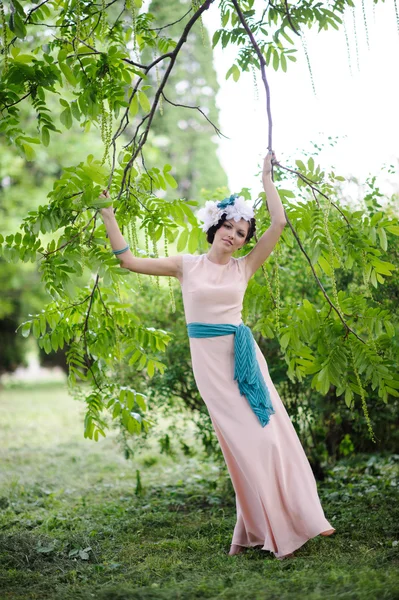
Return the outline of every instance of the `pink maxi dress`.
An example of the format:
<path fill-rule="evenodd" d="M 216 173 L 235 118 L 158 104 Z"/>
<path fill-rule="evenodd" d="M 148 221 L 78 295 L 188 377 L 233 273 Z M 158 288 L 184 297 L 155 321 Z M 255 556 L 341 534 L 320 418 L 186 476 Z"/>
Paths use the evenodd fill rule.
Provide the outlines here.
<path fill-rule="evenodd" d="M 326 518 L 321 505 L 315 479 L 308 460 L 290 418 L 270 377 L 266 360 L 255 340 L 256 355 L 275 410 L 266 426 L 262 427 L 246 398 L 240 394 L 237 382 L 234 378 L 234 334 L 208 338 L 189 338 L 193 373 L 200 394 L 206 405 L 228 469 L 235 492 L 237 519 L 231 543 L 245 547 L 262 546 L 262 550 L 270 551 L 278 558 L 293 552 L 311 538 L 333 528 Z M 183 254 L 183 273 L 180 279 L 186 323 L 194 322 L 240 324 L 243 298 L 248 283 L 244 262 L 246 257 L 232 258 L 226 266 L 214 263 L 205 254 L 199 255 Z"/>

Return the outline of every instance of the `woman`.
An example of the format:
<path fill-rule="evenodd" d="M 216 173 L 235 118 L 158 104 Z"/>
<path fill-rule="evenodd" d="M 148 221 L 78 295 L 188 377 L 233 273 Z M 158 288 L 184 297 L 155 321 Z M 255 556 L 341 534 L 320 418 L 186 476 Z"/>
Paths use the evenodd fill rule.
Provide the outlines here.
<path fill-rule="evenodd" d="M 120 258 L 122 267 L 138 273 L 174 276 L 180 281 L 188 330 L 193 371 L 199 392 L 206 405 L 226 462 L 236 495 L 237 518 L 229 554 L 234 556 L 248 547 L 258 546 L 273 553 L 277 559 L 287 558 L 308 540 L 318 535 L 331 535 L 335 531 L 325 517 L 319 500 L 315 478 L 296 432 L 270 377 L 266 361 L 250 331 L 241 321 L 242 301 L 248 281 L 269 256 L 280 237 L 286 222 L 284 210 L 271 176 L 274 153 L 269 152 L 264 161 L 262 179 L 272 223 L 250 252 L 237 260 L 231 255 L 244 246 L 255 232 L 255 221 L 252 208 L 242 199 L 234 195 L 218 203 L 210 201 L 198 212 L 211 247 L 208 253 L 198 256 L 187 254 L 162 258 L 137 258 L 130 252 L 120 231 L 111 207 L 101 211 L 113 250 Z"/>

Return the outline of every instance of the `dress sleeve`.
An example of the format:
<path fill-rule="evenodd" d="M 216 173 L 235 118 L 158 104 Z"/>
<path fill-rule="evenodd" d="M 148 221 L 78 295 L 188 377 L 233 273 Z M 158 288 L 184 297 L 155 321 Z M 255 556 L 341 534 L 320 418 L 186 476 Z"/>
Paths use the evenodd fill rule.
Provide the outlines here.
<path fill-rule="evenodd" d="M 195 258 L 195 256 L 190 254 L 182 254 L 182 275 L 178 277 L 179 280 L 181 285 L 183 285 L 185 280 L 187 279 L 187 275 L 190 268 L 190 264 Z"/>
<path fill-rule="evenodd" d="M 249 279 L 251 278 L 252 274 L 248 272 L 248 266 L 246 260 L 247 255 L 238 258 L 237 260 L 242 276 L 245 281 L 245 283 L 248 283 Z"/>

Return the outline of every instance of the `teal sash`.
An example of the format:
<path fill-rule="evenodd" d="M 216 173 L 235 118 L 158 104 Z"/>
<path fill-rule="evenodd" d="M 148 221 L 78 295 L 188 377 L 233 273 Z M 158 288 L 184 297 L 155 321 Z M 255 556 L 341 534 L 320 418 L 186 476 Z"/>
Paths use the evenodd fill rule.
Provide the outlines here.
<path fill-rule="evenodd" d="M 252 409 L 263 427 L 269 422 L 270 415 L 275 413 L 271 402 L 270 395 L 262 374 L 257 360 L 254 339 L 250 328 L 242 323 L 240 325 L 226 324 L 215 324 L 196 322 L 187 323 L 188 334 L 191 338 L 201 338 L 218 336 L 231 334 L 235 334 L 234 346 L 235 362 L 234 380 L 237 380 L 241 395 L 245 395 Z"/>

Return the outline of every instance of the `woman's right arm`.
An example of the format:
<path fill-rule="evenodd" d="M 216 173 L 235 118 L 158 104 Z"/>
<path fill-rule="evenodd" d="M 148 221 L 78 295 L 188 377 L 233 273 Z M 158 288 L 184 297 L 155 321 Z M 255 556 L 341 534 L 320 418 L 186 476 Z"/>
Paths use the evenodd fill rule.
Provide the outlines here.
<path fill-rule="evenodd" d="M 159 275 L 172 276 L 182 279 L 182 255 L 178 255 L 164 258 L 145 258 L 135 257 L 130 249 L 125 252 L 116 256 L 120 261 L 120 266 L 137 273 L 152 275 Z M 112 206 L 100 210 L 108 235 L 113 251 L 124 248 L 128 245 L 121 232 L 114 213 Z"/>

